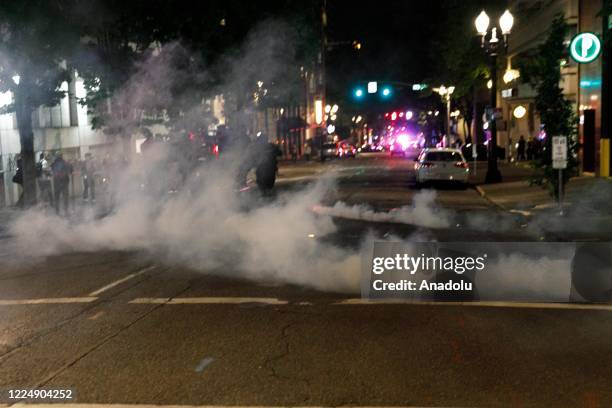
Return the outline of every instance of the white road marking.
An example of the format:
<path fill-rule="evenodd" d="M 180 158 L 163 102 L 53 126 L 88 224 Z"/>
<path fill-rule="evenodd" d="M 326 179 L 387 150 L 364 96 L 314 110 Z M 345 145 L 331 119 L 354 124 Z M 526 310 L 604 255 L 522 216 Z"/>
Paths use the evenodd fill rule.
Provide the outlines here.
<path fill-rule="evenodd" d="M 189 297 L 187 298 L 137 298 L 129 302 L 132 304 L 167 304 L 171 305 L 182 304 L 233 304 L 256 303 L 279 305 L 285 305 L 289 303 L 288 301 L 275 298 L 255 297 Z"/>
<path fill-rule="evenodd" d="M 83 303 L 90 303 L 96 300 L 98 297 L 66 297 L 64 298 L 50 298 L 28 299 L 20 299 L 0 300 L 0 306 L 23 305 L 50 304 L 60 304 Z"/>
<path fill-rule="evenodd" d="M 412 305 L 443 306 L 491 307 L 496 308 L 518 308 L 541 309 L 587 310 L 595 310 L 612 311 L 612 304 L 593 304 L 571 303 L 514 302 L 502 301 L 475 301 L 471 302 L 453 301 L 419 301 L 396 299 L 367 300 L 369 299 L 354 298 L 356 299 L 346 299 L 332 304 L 337 305 L 356 305 L 399 304 Z"/>
<path fill-rule="evenodd" d="M 146 272 L 156 268 L 156 266 L 149 266 L 137 272 L 131 274 L 125 277 L 115 281 L 109 284 L 90 293 L 88 296 L 98 296 L 102 293 L 127 281 L 133 278 L 143 274 Z"/>

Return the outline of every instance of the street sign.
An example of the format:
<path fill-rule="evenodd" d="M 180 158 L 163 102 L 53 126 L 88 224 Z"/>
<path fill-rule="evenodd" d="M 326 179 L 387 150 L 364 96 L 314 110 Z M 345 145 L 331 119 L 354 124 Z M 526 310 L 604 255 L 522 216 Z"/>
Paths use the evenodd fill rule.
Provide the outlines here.
<path fill-rule="evenodd" d="M 570 55 L 577 63 L 589 63 L 597 59 L 601 51 L 601 43 L 597 35 L 589 32 L 586 32 L 575 35 L 570 44 Z"/>
<path fill-rule="evenodd" d="M 552 136 L 552 153 L 553 169 L 565 169 L 567 166 L 567 137 L 563 136 Z"/>

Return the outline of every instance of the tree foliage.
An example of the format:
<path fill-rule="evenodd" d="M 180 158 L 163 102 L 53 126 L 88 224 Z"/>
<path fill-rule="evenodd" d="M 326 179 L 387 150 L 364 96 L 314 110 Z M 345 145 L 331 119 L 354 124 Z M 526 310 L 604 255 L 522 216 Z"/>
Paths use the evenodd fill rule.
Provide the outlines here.
<path fill-rule="evenodd" d="M 475 93 L 486 85 L 486 78 L 490 78 L 490 71 L 486 55 L 480 47 L 479 38 L 475 31 L 473 24 L 474 19 L 483 8 L 494 15 L 498 13 L 499 5 L 492 1 L 480 0 L 444 0 L 444 13 L 436 24 L 437 30 L 432 39 L 431 54 L 434 62 L 430 77 L 426 80 L 435 85 L 443 84 L 456 86 L 452 96 L 454 108 L 459 110 L 467 123 L 472 123 L 474 112 Z M 471 127 L 468 125 L 468 135 L 471 135 Z"/>
<path fill-rule="evenodd" d="M 70 71 L 65 58 L 79 46 L 79 34 L 75 29 L 68 12 L 77 2 L 70 0 L 47 1 L 43 0 L 22 1 L 18 0 L 3 0 L 0 4 L 0 92 L 12 92 L 14 102 L 1 108 L 0 113 L 15 112 L 20 136 L 24 194 L 24 204 L 31 205 L 36 199 L 34 149 L 34 138 L 32 128 L 32 112 L 41 105 L 54 106 L 66 93 L 60 89 L 62 82 L 70 80 Z"/>
<path fill-rule="evenodd" d="M 579 147 L 578 138 L 578 122 L 572 102 L 566 99 L 560 86 L 561 78 L 561 60 L 565 58 L 566 48 L 565 42 L 568 32 L 568 27 L 562 15 L 557 15 L 552 23 L 546 41 L 538 47 L 537 54 L 528 60 L 524 60 L 521 67 L 524 79 L 536 89 L 535 106 L 546 134 L 543 153 L 531 163 L 535 170 L 535 174 L 532 179 L 532 183 L 543 186 L 556 196 L 559 190 L 557 170 L 552 168 L 552 136 L 568 136 L 568 161 L 567 168 L 563 173 L 563 184 L 577 174 L 579 162 L 577 152 Z"/>

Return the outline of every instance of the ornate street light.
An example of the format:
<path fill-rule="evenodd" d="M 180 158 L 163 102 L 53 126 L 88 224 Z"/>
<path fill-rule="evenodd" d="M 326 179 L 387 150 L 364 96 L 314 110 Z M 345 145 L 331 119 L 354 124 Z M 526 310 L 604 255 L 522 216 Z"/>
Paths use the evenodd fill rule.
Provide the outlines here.
<path fill-rule="evenodd" d="M 490 123 L 488 127 L 491 134 L 491 138 L 488 144 L 488 167 L 485 181 L 490 183 L 502 181 L 502 177 L 497 165 L 497 134 L 495 112 L 497 104 L 497 88 L 496 84 L 497 76 L 497 57 L 499 53 L 507 51 L 508 43 L 508 38 L 514 23 L 514 18 L 510 12 L 506 10 L 499 19 L 499 28 L 502 35 L 501 40 L 498 36 L 498 27 L 493 26 L 489 31 L 490 20 L 489 17 L 483 9 L 475 20 L 475 24 L 476 30 L 481 37 L 481 46 L 486 53 L 490 56 L 491 86 L 486 85 L 491 89 Z"/>
<path fill-rule="evenodd" d="M 453 86 L 446 87 L 444 84 L 437 88 L 432 89 L 439 94 L 446 102 L 446 135 L 444 144 L 446 148 L 450 139 L 450 108 L 451 96 L 455 89 L 455 87 Z"/>

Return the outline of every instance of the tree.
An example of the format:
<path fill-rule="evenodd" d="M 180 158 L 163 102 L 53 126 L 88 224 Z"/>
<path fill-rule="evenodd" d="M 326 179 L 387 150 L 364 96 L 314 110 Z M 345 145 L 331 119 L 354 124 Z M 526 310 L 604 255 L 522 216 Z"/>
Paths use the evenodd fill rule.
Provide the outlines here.
<path fill-rule="evenodd" d="M 182 128 L 185 123 L 204 117 L 196 108 L 207 97 L 220 93 L 225 94 L 227 100 L 235 101 L 237 112 L 246 109 L 258 87 L 263 82 L 267 97 L 259 99 L 259 105 L 292 97 L 288 84 L 300 78 L 300 62 L 311 57 L 310 42 L 304 41 L 310 34 L 306 23 L 310 14 L 303 1 L 274 0 L 263 3 L 247 3 L 233 0 L 213 1 L 196 4 L 182 4 L 167 0 L 121 2 L 113 0 L 100 0 L 89 3 L 84 13 L 90 14 L 94 10 L 97 17 L 94 23 L 86 20 L 81 30 L 87 41 L 87 48 L 74 63 L 83 79 L 87 93 L 82 103 L 87 105 L 93 117 L 92 125 L 112 135 L 129 135 L 139 128 L 151 124 L 151 120 L 142 117 L 163 117 L 166 126 Z M 147 82 L 151 85 L 156 77 L 163 79 L 147 89 L 139 85 Z M 167 69 L 166 76 L 161 68 Z"/>
<path fill-rule="evenodd" d="M 536 174 L 531 178 L 532 183 L 548 189 L 554 196 L 558 198 L 559 186 L 557 170 L 552 168 L 552 136 L 568 136 L 568 160 L 567 167 L 563 174 L 562 183 L 564 184 L 578 172 L 578 121 L 572 103 L 564 97 L 563 90 L 559 85 L 561 80 L 561 60 L 566 57 L 566 50 L 565 41 L 568 31 L 568 26 L 565 22 L 563 15 L 557 15 L 552 22 L 546 41 L 538 47 L 537 54 L 521 61 L 521 71 L 525 79 L 536 89 L 535 106 L 546 134 L 543 152 L 531 162 Z"/>
<path fill-rule="evenodd" d="M 444 0 L 443 5 L 444 13 L 436 24 L 437 29 L 433 36 L 430 51 L 432 61 L 433 61 L 431 76 L 426 81 L 435 85 L 443 84 L 447 86 L 456 86 L 452 96 L 455 106 L 460 112 L 467 124 L 467 136 L 472 138 L 472 129 L 471 125 L 475 112 L 474 104 L 476 92 L 484 87 L 486 78 L 490 76 L 486 55 L 482 50 L 473 25 L 473 20 L 482 7 L 495 9 L 499 8 L 493 1 L 471 0 Z"/>
<path fill-rule="evenodd" d="M 11 91 L 14 102 L 0 109 L 0 113 L 16 113 L 17 122 L 21 146 L 21 154 L 23 169 L 24 205 L 29 206 L 36 202 L 36 178 L 34 148 L 34 137 L 32 127 L 32 112 L 42 105 L 51 106 L 56 105 L 65 94 L 60 88 L 62 83 L 71 79 L 65 58 L 79 45 L 79 37 L 74 30 L 67 11 L 75 4 L 73 0 L 58 0 L 54 1 L 38 0 L 27 1 L 13 0 L 3 0 L 0 5 L 0 92 Z"/>

